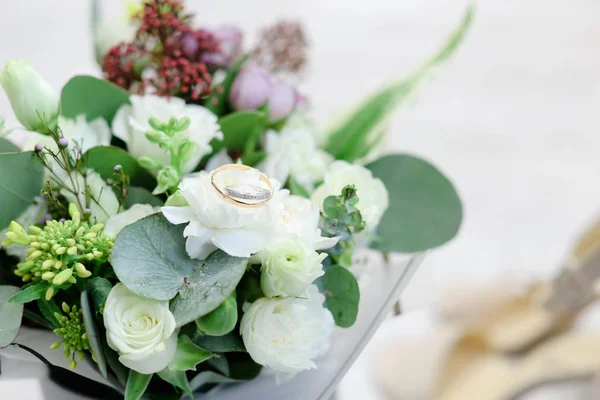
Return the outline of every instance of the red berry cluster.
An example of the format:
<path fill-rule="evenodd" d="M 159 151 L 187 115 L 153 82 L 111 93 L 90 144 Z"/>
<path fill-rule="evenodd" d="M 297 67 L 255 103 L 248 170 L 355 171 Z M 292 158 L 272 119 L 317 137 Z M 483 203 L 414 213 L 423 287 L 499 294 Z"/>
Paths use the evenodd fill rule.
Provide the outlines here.
<path fill-rule="evenodd" d="M 133 43 L 122 43 L 114 47 L 103 57 L 103 70 L 107 79 L 132 92 L 140 93 L 147 89 L 156 94 L 164 96 L 176 96 L 191 101 L 195 101 L 211 92 L 212 77 L 206 66 L 201 60 L 203 53 L 220 51 L 218 43 L 209 32 L 201 29 L 193 30 L 189 24 L 192 15 L 186 13 L 180 0 L 147 0 L 139 17 L 140 25 Z M 152 72 L 142 74 L 144 70 Z"/>

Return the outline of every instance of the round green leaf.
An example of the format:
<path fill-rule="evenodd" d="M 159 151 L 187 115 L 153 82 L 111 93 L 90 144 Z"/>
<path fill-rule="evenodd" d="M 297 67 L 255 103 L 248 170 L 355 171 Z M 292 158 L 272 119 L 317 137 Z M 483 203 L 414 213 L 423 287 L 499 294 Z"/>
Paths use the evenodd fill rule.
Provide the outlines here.
<path fill-rule="evenodd" d="M 136 187 L 131 185 L 127 190 L 127 196 L 125 202 L 125 208 L 129 208 L 136 204 L 148 204 L 152 206 L 162 206 L 163 204 L 161 199 L 151 194 L 151 192 L 143 188 Z"/>
<path fill-rule="evenodd" d="M 0 335 L 0 348 L 3 348 L 11 344 L 18 334 L 21 322 L 23 311 L 23 304 L 9 303 L 8 299 L 20 290 L 18 287 L 4 285 L 6 286 L 0 286 L 0 320 L 1 324 Z"/>
<path fill-rule="evenodd" d="M 61 95 L 61 114 L 68 118 L 74 118 L 81 114 L 85 114 L 88 121 L 101 117 L 110 125 L 118 109 L 123 105 L 129 103 L 129 93 L 122 88 L 108 81 L 90 76 L 75 76 L 63 87 Z"/>
<path fill-rule="evenodd" d="M 93 354 L 101 375 L 107 380 L 108 374 L 107 365 L 102 348 L 102 336 L 97 325 L 94 315 L 95 315 L 95 311 L 93 305 L 90 304 L 90 300 L 87 291 L 83 291 L 80 296 L 81 306 L 86 334 L 89 342 L 91 351 Z"/>
<path fill-rule="evenodd" d="M 440 246 L 453 238 L 458 232 L 462 218 L 462 205 L 459 197 L 451 182 L 439 171 L 425 160 L 407 154 L 398 154 L 385 156 L 368 165 L 374 176 L 381 179 L 389 192 L 389 207 L 382 219 L 377 231 L 378 236 L 370 246 L 385 252 L 417 252 Z"/>
<path fill-rule="evenodd" d="M 83 156 L 83 165 L 96 171 L 104 179 L 108 179 L 113 178 L 115 165 L 120 165 L 125 173 L 130 176 L 131 185 L 136 186 L 140 186 L 152 190 L 156 185 L 156 181 L 152 175 L 146 170 L 140 166 L 138 162 L 126 151 L 120 148 L 113 146 L 99 146 L 89 149 Z"/>
<path fill-rule="evenodd" d="M 333 315 L 336 325 L 346 328 L 352 326 L 356 320 L 358 312 L 360 296 L 360 292 L 358 284 L 353 274 L 345 268 L 338 265 L 334 265 L 327 268 L 323 277 L 320 278 L 319 287 L 326 298 L 325 305 Z"/>

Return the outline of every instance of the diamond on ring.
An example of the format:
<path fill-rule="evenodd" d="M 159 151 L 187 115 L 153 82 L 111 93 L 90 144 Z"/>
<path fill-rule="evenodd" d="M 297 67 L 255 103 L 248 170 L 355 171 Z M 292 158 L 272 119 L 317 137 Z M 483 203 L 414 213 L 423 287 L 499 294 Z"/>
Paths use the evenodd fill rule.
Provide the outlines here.
<path fill-rule="evenodd" d="M 226 186 L 225 191 L 228 196 L 237 200 L 241 200 L 262 201 L 269 199 L 272 195 L 270 191 L 266 189 L 251 185 L 238 184 L 234 185 Z"/>

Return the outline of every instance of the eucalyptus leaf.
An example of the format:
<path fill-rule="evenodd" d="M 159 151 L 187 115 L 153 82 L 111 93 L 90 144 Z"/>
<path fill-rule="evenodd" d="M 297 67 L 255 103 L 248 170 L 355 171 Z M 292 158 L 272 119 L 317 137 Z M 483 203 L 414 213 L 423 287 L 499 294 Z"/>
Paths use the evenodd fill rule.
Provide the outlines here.
<path fill-rule="evenodd" d="M 23 305 L 21 304 L 10 303 L 8 299 L 19 291 L 19 287 L 4 285 L 0 287 L 0 321 L 1 325 L 0 332 L 0 348 L 3 348 L 11 344 L 18 334 L 21 323 L 23 312 Z"/>
<path fill-rule="evenodd" d="M 186 375 L 186 372 L 182 370 L 171 370 L 168 368 L 166 368 L 156 374 L 160 377 L 160 378 L 174 386 L 182 390 L 189 396 L 193 399 L 193 395 L 191 387 Z"/>
<path fill-rule="evenodd" d="M 122 88 L 108 81 L 90 76 L 75 76 L 63 87 L 61 95 L 61 114 L 65 117 L 70 118 L 74 118 L 81 114 L 85 114 L 87 120 L 90 121 L 99 117 L 104 118 L 110 126 L 116 113 L 121 106 L 129 103 L 129 93 Z"/>
<path fill-rule="evenodd" d="M 133 370 L 130 370 L 129 375 L 127 381 L 125 392 L 125 400 L 137 400 L 141 399 L 149 384 L 153 374 L 142 374 L 137 372 Z"/>
<path fill-rule="evenodd" d="M 152 206 L 163 206 L 163 201 L 159 198 L 155 196 L 149 191 L 143 188 L 131 186 L 127 190 L 127 196 L 125 202 L 125 209 L 131 208 L 134 204 L 148 204 Z"/>
<path fill-rule="evenodd" d="M 36 158 L 33 152 L 7 152 L 5 153 L 0 153 L 0 199 L 2 206 L 0 209 L 0 230 L 6 228 L 12 220 L 16 220 L 29 206 L 35 204 L 34 199 L 39 196 L 43 182 L 43 166 Z M 0 139 L 0 145 L 3 150 L 14 151 L 13 145 L 4 139 Z"/>
<path fill-rule="evenodd" d="M 87 287 L 87 290 L 91 297 L 95 312 L 102 315 L 105 302 L 112 288 L 112 284 L 106 279 L 101 277 L 93 277 L 95 278 L 88 279 L 86 283 Z"/>
<path fill-rule="evenodd" d="M 92 304 L 90 304 L 89 296 L 87 291 L 81 292 L 80 301 L 83 317 L 84 325 L 90 348 L 101 375 L 106 379 L 108 378 L 108 374 L 107 365 L 102 348 L 102 335 L 99 330 L 95 317 L 95 311 Z"/>
<path fill-rule="evenodd" d="M 386 252 L 417 252 L 440 246 L 454 237 L 460 228 L 462 217 L 462 205 L 459 197 L 451 182 L 439 171 L 425 160 L 407 154 L 398 154 L 383 157 L 368 165 L 374 176 L 381 179 L 389 192 L 389 207 L 380 222 L 375 240 L 371 243 L 371 247 Z"/>
<path fill-rule="evenodd" d="M 50 286 L 50 283 L 46 281 L 42 281 L 16 292 L 11 298 L 10 296 L 9 302 L 17 304 L 22 304 L 27 303 L 31 301 L 37 300 L 44 297 L 47 290 Z"/>
<path fill-rule="evenodd" d="M 234 331 L 226 335 L 220 336 L 211 336 L 199 334 L 198 333 L 193 336 L 193 341 L 199 346 L 214 353 L 246 352 L 246 350 L 241 337 L 236 331 Z"/>
<path fill-rule="evenodd" d="M 423 64 L 412 74 L 408 78 L 397 80 L 371 95 L 333 124 L 324 135 L 327 139 L 324 149 L 336 158 L 351 161 L 364 157 L 381 139 L 382 128 L 403 100 L 407 99 L 430 74 L 438 66 L 445 61 L 458 49 L 470 27 L 473 16 L 473 7 L 469 6 L 460 25 L 447 39 L 445 43 L 437 53 Z"/>
<path fill-rule="evenodd" d="M 18 153 L 21 151 L 18 146 L 9 140 L 8 139 L 0 138 L 0 153 Z"/>
<path fill-rule="evenodd" d="M 319 286 L 326 298 L 325 305 L 332 314 L 336 325 L 346 328 L 352 326 L 356 320 L 358 312 L 360 296 L 360 292 L 358 284 L 353 274 L 345 268 L 338 265 L 332 265 L 325 270 L 325 274 L 320 279 Z"/>
<path fill-rule="evenodd" d="M 94 170 L 104 179 L 113 179 L 115 165 L 121 165 L 123 171 L 130 177 L 131 185 L 145 188 L 151 190 L 156 186 L 156 180 L 148 171 L 140 166 L 136 159 L 126 151 L 118 147 L 112 146 L 97 146 L 88 150 L 83 156 L 82 164 Z"/>
<path fill-rule="evenodd" d="M 195 371 L 198 364 L 213 357 L 213 353 L 196 345 L 187 335 L 181 335 L 178 339 L 176 351 L 173 359 L 169 364 L 167 368 L 174 371 L 187 371 L 191 370 Z"/>

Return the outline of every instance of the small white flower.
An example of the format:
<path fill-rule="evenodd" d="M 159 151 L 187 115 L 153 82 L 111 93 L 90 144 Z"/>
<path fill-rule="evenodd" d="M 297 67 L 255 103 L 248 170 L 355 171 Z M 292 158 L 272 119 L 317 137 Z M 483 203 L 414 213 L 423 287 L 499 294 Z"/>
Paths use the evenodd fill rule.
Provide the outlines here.
<path fill-rule="evenodd" d="M 210 141 L 215 138 L 222 139 L 223 135 L 218 124 L 216 115 L 202 106 L 191 104 L 186 104 L 184 100 L 176 97 L 166 98 L 153 95 L 131 95 L 130 100 L 131 104 L 122 105 L 116 114 L 112 124 L 114 135 L 122 140 L 127 144 L 128 150 L 136 159 L 143 156 L 151 157 L 166 165 L 170 165 L 170 156 L 168 152 L 146 138 L 146 133 L 152 129 L 147 121 L 152 117 L 156 117 L 161 121 L 166 122 L 172 117 L 178 118 L 186 117 L 190 118 L 190 126 L 184 131 L 176 135 L 174 146 L 178 146 L 185 139 L 191 139 L 196 145 L 196 150 L 193 157 L 187 162 L 183 169 L 185 173 L 192 172 L 203 156 L 211 152 Z"/>
<path fill-rule="evenodd" d="M 258 363 L 285 375 L 295 374 L 304 370 L 316 368 L 314 359 L 324 354 L 329 348 L 334 323 L 332 315 L 327 309 L 323 308 L 324 296 L 318 292 L 317 288 L 313 284 L 306 293 L 307 298 L 262 298 L 251 304 L 245 306 L 245 312 L 241 320 L 240 331 L 246 348 L 253 360 Z"/>
<path fill-rule="evenodd" d="M 51 128 L 55 125 L 60 112 L 59 97 L 58 93 L 41 77 L 28 60 L 12 60 L 7 62 L 4 68 L 0 73 L 0 83 L 7 95 L 15 115 L 19 121 L 27 130 L 41 132 L 46 132 L 45 125 Z"/>
<path fill-rule="evenodd" d="M 99 174 L 88 168 L 85 178 L 82 173 L 71 171 L 71 180 L 64 170 L 57 166 L 53 169 L 55 178 L 58 178 L 65 187 L 59 191 L 68 201 L 76 204 L 80 204 L 85 208 L 89 208 L 92 216 L 98 223 L 104 223 L 112 216 L 118 213 L 119 209 L 119 203 L 112 189 Z M 86 198 L 90 197 L 89 202 Z"/>
<path fill-rule="evenodd" d="M 121 230 L 127 226 L 149 215 L 156 213 L 160 211 L 160 207 L 156 207 L 146 204 L 135 204 L 127 210 L 110 217 L 106 223 L 103 231 L 105 235 L 109 236 L 116 237 Z"/>
<path fill-rule="evenodd" d="M 108 345 L 120 355 L 119 360 L 124 366 L 143 374 L 150 374 L 161 371 L 170 363 L 174 356 L 177 345 L 176 325 L 174 316 L 169 309 L 168 301 L 159 301 L 141 297 L 133 293 L 122 284 L 118 282 L 111 290 L 105 304 L 103 315 Z"/>
<path fill-rule="evenodd" d="M 313 283 L 315 279 L 323 275 L 322 261 L 327 257 L 326 253 L 320 254 L 293 237 L 273 241 L 253 257 L 253 262 L 262 264 L 261 273 L 261 287 L 264 294 L 268 297 L 289 297 L 300 296 Z"/>
<path fill-rule="evenodd" d="M 110 128 L 104 119 L 100 117 L 88 122 L 87 121 L 85 115 L 81 114 L 74 119 L 70 119 L 60 116 L 58 120 L 59 126 L 63 136 L 69 141 L 69 148 L 73 150 L 78 147 L 83 153 L 93 147 L 110 145 L 111 137 Z M 51 149 L 55 152 L 59 149 L 51 136 L 34 133 L 32 132 L 28 138 L 26 143 L 22 148 L 27 151 L 33 151 L 36 144 L 40 144 Z"/>
<path fill-rule="evenodd" d="M 333 163 L 324 178 L 324 183 L 317 188 L 313 193 L 311 197 L 312 201 L 319 205 L 322 209 L 325 198 L 332 195 L 339 196 L 343 188 L 348 185 L 355 185 L 359 201 L 356 206 L 360 212 L 368 230 L 372 230 L 376 228 L 379 223 L 381 218 L 387 209 L 389 204 L 387 189 L 380 179 L 374 178 L 371 171 L 359 165 L 354 165 L 347 162 L 338 160 Z"/>
<path fill-rule="evenodd" d="M 193 258 L 204 259 L 218 247 L 230 255 L 240 257 L 248 257 L 262 248 L 270 241 L 274 234 L 273 225 L 282 209 L 279 199 L 283 193 L 276 192 L 272 199 L 263 206 L 249 208 L 236 205 L 226 201 L 212 185 L 210 174 L 204 171 L 183 179 L 179 187 L 180 192 L 190 206 L 183 207 L 163 207 L 162 211 L 165 217 L 173 224 L 189 223 L 183 233 L 187 237 L 186 249 L 189 256 Z M 258 170 L 243 171 L 232 169 L 218 173 L 214 181 L 218 186 L 223 188 L 229 185 L 238 184 L 257 186 L 266 188 L 265 183 L 260 180 L 260 174 Z M 272 182 L 273 186 L 277 191 L 278 182 Z"/>

